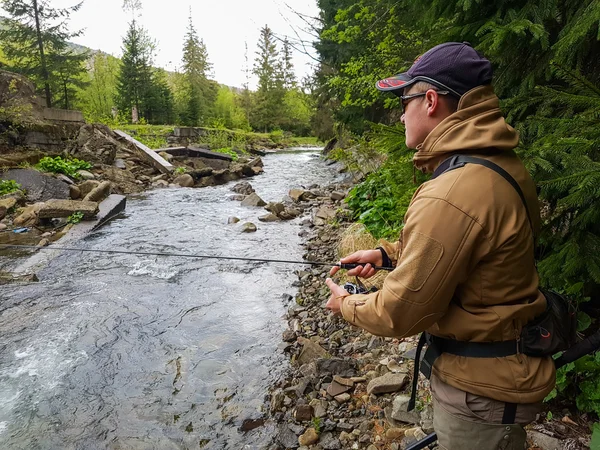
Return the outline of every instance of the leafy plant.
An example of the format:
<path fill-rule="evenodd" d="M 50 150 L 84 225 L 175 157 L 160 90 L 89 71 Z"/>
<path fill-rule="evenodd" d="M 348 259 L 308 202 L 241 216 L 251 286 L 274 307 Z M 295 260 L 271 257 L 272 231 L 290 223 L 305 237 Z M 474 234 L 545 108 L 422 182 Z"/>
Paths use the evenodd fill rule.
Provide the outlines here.
<path fill-rule="evenodd" d="M 92 167 L 89 163 L 75 158 L 71 159 L 64 159 L 59 156 L 55 157 L 43 157 L 35 167 L 43 172 L 61 173 L 74 178 L 79 178 L 78 170 L 86 170 Z"/>
<path fill-rule="evenodd" d="M 233 161 L 238 161 L 236 160 L 240 157 L 239 156 L 231 147 L 227 147 L 223 148 L 219 148 L 211 150 L 220 153 L 226 154 L 232 157 Z"/>
<path fill-rule="evenodd" d="M 79 211 L 77 211 L 70 215 L 67 219 L 67 223 L 73 224 L 77 224 L 81 222 L 83 220 L 84 214 L 83 212 Z"/>
<path fill-rule="evenodd" d="M 15 192 L 21 189 L 21 187 L 16 181 L 12 180 L 0 180 L 0 196 Z"/>
<path fill-rule="evenodd" d="M 177 167 L 174 171 L 174 174 L 178 175 L 182 175 L 182 174 L 186 173 L 187 168 L 183 166 L 179 166 L 181 167 Z"/>
<path fill-rule="evenodd" d="M 317 434 L 319 434 L 321 430 L 321 418 L 319 417 L 313 417 L 311 420 L 312 427 L 314 428 Z"/>
<path fill-rule="evenodd" d="M 595 423 L 593 427 L 592 436 L 590 446 L 590 450 L 600 450 L 600 423 Z"/>

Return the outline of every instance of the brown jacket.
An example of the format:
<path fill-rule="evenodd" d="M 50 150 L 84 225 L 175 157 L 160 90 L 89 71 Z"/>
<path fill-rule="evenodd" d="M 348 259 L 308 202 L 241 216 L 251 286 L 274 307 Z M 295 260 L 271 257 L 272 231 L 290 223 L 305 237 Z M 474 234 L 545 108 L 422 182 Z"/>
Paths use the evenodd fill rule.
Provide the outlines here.
<path fill-rule="evenodd" d="M 405 217 L 405 225 L 398 243 L 387 246 L 386 251 L 397 267 L 387 277 L 381 290 L 373 294 L 347 296 L 343 301 L 342 314 L 346 320 L 376 335 L 401 337 L 413 335 L 425 330 L 434 335 L 465 341 L 488 342 L 512 340 L 518 337 L 522 326 L 545 310 L 546 301 L 538 289 L 538 279 L 533 256 L 534 241 L 525 210 L 517 193 L 505 179 L 486 167 L 469 164 L 423 184 L 415 193 Z M 513 150 L 518 145 L 518 134 L 505 121 L 499 108 L 499 102 L 490 85 L 472 89 L 462 97 L 457 111 L 439 124 L 419 147 L 413 159 L 417 168 L 430 173 L 443 161 L 454 154 L 474 155 L 494 161 L 512 175 L 524 192 L 535 228 L 539 227 L 539 209 L 534 183 Z M 466 358 L 445 353 L 437 359 L 432 372 L 443 381 L 459 389 L 505 402 L 530 403 L 541 401 L 553 388 L 555 381 L 554 365 L 550 358 L 533 358 L 521 354 L 500 358 Z"/>

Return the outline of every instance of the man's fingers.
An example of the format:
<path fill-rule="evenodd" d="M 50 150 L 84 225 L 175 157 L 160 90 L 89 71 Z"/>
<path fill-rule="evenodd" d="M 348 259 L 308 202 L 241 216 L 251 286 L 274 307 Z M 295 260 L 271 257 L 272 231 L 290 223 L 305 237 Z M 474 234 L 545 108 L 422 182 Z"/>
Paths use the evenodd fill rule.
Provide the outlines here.
<path fill-rule="evenodd" d="M 340 269 L 341 268 L 337 266 L 333 266 L 335 267 L 332 267 L 329 273 L 331 277 L 332 276 L 336 274 L 334 273 L 337 273 Z"/>

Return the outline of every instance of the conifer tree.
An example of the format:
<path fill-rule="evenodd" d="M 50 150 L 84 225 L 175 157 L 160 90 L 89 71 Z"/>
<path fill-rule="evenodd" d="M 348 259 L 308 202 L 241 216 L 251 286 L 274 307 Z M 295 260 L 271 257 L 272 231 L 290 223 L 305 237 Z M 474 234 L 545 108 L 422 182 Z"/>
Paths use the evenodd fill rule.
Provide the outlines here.
<path fill-rule="evenodd" d="M 74 32 L 68 32 L 67 25 L 70 14 L 79 10 L 82 3 L 66 8 L 54 8 L 49 0 L 2 0 L 2 8 L 11 16 L 4 23 L 0 33 L 0 40 L 3 52 L 12 65 L 11 69 L 22 73 L 31 78 L 44 93 L 47 108 L 53 105 L 53 88 L 69 92 L 71 82 L 84 70 L 82 63 L 86 58 L 85 54 L 75 52 L 68 49 L 67 40 L 80 35 L 82 31 Z M 61 77 L 68 65 L 69 78 Z M 64 100 L 68 102 L 67 95 Z"/>

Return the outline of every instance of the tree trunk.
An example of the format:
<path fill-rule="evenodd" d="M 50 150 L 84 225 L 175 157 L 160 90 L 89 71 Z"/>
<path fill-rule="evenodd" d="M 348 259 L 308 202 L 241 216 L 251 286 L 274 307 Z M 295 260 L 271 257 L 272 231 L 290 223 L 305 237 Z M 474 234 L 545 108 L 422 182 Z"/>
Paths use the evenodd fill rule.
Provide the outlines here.
<path fill-rule="evenodd" d="M 46 104 L 48 108 L 52 108 L 52 101 L 49 82 L 49 78 L 44 51 L 44 48 L 41 33 L 39 18 L 39 13 L 37 0 L 33 0 L 37 40 L 40 56 L 41 67 L 42 73 L 42 77 L 44 80 L 44 87 L 46 99 Z"/>
<path fill-rule="evenodd" d="M 68 110 L 69 108 L 68 88 L 67 82 L 65 79 L 63 82 L 64 93 L 65 103 L 65 109 Z"/>

